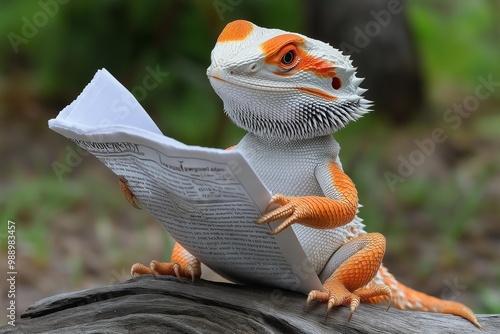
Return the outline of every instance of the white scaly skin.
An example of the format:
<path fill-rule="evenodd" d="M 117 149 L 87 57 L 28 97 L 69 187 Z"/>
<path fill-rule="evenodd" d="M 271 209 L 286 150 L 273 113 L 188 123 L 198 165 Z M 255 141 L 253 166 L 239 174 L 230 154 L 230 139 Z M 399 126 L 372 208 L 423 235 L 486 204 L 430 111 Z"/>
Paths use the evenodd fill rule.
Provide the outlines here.
<path fill-rule="evenodd" d="M 234 123 L 249 132 L 234 148 L 242 153 L 265 185 L 275 194 L 271 202 L 281 206 L 256 221 L 261 224 L 284 218 L 284 222 L 270 234 L 274 234 L 291 226 L 324 285 L 322 291 L 311 291 L 307 302 L 318 300 L 328 303 L 327 314 L 332 307 L 339 305 L 351 306 L 351 315 L 361 301 L 386 304 L 391 300 L 397 308 L 457 314 L 480 326 L 471 310 L 459 303 L 443 301 L 408 288 L 397 282 L 381 263 L 385 248 L 385 239 L 379 233 L 365 233 L 361 219 L 357 217 L 358 199 L 354 184 L 343 172 L 339 158 L 340 147 L 331 134 L 366 114 L 371 104 L 362 95 L 366 91 L 358 86 L 363 80 L 356 77 L 352 62 L 338 50 L 320 41 L 298 34 L 275 29 L 262 28 L 242 20 L 229 23 L 219 37 L 211 56 L 212 63 L 207 71 L 211 84 L 224 103 L 224 110 Z M 177 244 L 171 263 L 152 262 L 149 268 L 137 263 L 132 268 L 132 274 L 161 273 L 194 278 L 200 276 L 199 261 Z M 125 185 L 121 184 L 129 201 L 133 204 L 133 196 Z"/>
<path fill-rule="evenodd" d="M 363 80 L 355 76 L 355 70 L 349 58 L 327 44 L 299 34 L 293 34 L 305 40 L 301 47 L 312 57 L 324 61 L 325 71 L 332 70 L 343 85 L 338 89 L 332 88 L 332 76 L 319 77 L 314 71 L 305 70 L 285 69 L 275 64 L 266 63 L 264 52 L 259 46 L 273 38 L 288 33 L 282 30 L 261 28 L 254 25 L 254 29 L 244 42 L 218 42 L 212 52 L 212 63 L 207 70 L 207 74 L 214 89 L 224 102 L 224 110 L 236 125 L 258 136 L 270 139 L 289 140 L 308 139 L 325 135 L 329 135 L 365 114 L 370 106 L 370 102 L 361 97 L 366 90 L 358 86 Z M 318 95 L 299 90 L 304 88 L 322 92 L 336 98 L 334 101 L 319 98 Z M 299 60 L 297 54 L 293 61 Z"/>
<path fill-rule="evenodd" d="M 224 103 L 224 110 L 234 123 L 249 132 L 235 147 L 243 154 L 262 181 L 272 192 L 292 196 L 316 195 L 325 197 L 325 192 L 335 193 L 328 175 L 319 176 L 326 182 L 320 183 L 316 173 L 329 174 L 324 166 L 331 161 L 339 163 L 338 154 L 341 148 L 330 134 L 367 113 L 370 102 L 362 98 L 363 89 L 359 87 L 362 79 L 356 77 L 351 61 L 339 51 L 320 41 L 296 34 L 305 41 L 303 48 L 315 58 L 328 60 L 342 84 L 339 89 L 332 88 L 332 77 L 320 78 L 312 71 L 283 70 L 279 65 L 266 63 L 265 55 L 259 46 L 273 38 L 288 33 L 278 29 L 265 29 L 253 25 L 252 32 L 244 41 L 218 42 L 212 52 L 212 62 L 207 71 L 211 84 Z M 298 225 L 293 226 L 301 244 L 319 275 L 334 252 L 352 238 L 365 233 L 360 219 L 356 216 L 350 224 L 333 229 L 320 230 Z M 299 89 L 303 87 L 321 91 L 338 98 L 331 101 Z M 334 267 L 322 275 L 323 281 L 332 274 Z M 287 72 L 288 76 L 276 75 L 275 72 Z"/>

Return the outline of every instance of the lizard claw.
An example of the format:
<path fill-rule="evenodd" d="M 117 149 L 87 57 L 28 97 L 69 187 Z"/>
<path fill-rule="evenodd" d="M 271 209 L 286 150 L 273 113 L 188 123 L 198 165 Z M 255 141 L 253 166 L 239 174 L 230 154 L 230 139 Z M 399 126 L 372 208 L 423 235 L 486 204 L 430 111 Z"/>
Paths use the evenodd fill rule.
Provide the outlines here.
<path fill-rule="evenodd" d="M 325 317 L 325 321 L 326 321 L 333 307 L 342 305 L 350 307 L 350 311 L 348 321 L 350 321 L 355 311 L 363 300 L 364 301 L 370 298 L 379 296 L 388 297 L 390 301 L 392 298 L 392 293 L 390 287 L 384 284 L 375 286 L 371 288 L 363 287 L 352 292 L 348 291 L 344 284 L 336 279 L 327 283 L 327 287 L 324 286 L 324 291 L 313 290 L 309 293 L 306 302 L 306 309 L 312 300 L 316 300 L 327 303 L 327 307 Z"/>
<path fill-rule="evenodd" d="M 319 196 L 309 196 L 297 197 L 278 194 L 272 196 L 267 209 L 276 204 L 281 206 L 265 214 L 254 223 L 261 224 L 269 223 L 276 220 L 286 219 L 281 223 L 273 230 L 267 233 L 273 235 L 279 233 L 293 224 L 298 223 L 313 228 L 320 229 L 333 228 L 347 224 L 354 218 L 357 208 L 357 202 L 353 201 L 341 201 Z"/>
<path fill-rule="evenodd" d="M 313 290 L 309 293 L 306 303 L 307 307 L 312 300 L 316 300 L 327 303 L 325 318 L 326 322 L 333 307 L 343 305 L 350 306 L 350 312 L 349 316 L 348 321 L 350 321 L 354 312 L 359 305 L 360 301 L 360 297 L 357 295 L 346 290 L 339 293 L 335 293 L 331 291 L 325 289 L 325 291 Z"/>
<path fill-rule="evenodd" d="M 286 228 L 302 219 L 306 218 L 309 212 L 308 205 L 303 199 L 304 198 L 286 196 L 279 194 L 273 195 L 265 211 L 269 211 L 269 208 L 275 204 L 279 204 L 281 206 L 265 214 L 254 223 L 259 224 L 265 224 L 280 219 L 287 218 L 280 225 L 273 230 L 268 232 L 269 235 L 274 235 L 282 231 Z"/>
<path fill-rule="evenodd" d="M 153 275 L 156 280 L 158 275 L 174 275 L 182 282 L 182 278 L 191 278 L 192 282 L 201 276 L 201 272 L 191 265 L 187 265 L 184 269 L 180 264 L 176 262 L 161 262 L 155 260 L 151 261 L 151 262 L 149 267 L 139 263 L 134 264 L 131 268 L 131 275 L 133 279 L 137 273 L 139 275 L 149 274 Z"/>
<path fill-rule="evenodd" d="M 151 269 L 148 267 L 140 263 L 136 263 L 131 267 L 130 272 L 130 274 L 132 278 L 135 278 L 135 275 L 139 275 L 152 274 Z"/>

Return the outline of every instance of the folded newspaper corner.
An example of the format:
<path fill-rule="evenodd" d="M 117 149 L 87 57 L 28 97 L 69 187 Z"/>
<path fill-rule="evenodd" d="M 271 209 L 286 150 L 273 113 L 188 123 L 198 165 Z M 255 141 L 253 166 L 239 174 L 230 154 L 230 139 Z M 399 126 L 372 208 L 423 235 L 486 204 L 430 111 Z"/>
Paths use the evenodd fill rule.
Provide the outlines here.
<path fill-rule="evenodd" d="M 106 70 L 101 68 L 75 101 L 62 110 L 56 118 L 49 120 L 49 128 L 70 139 L 92 154 L 116 174 L 126 180 L 130 189 L 141 203 L 180 244 L 215 272 L 235 282 L 266 285 L 308 293 L 311 289 L 321 289 L 320 281 L 291 228 L 275 236 L 266 235 L 272 227 L 253 224 L 255 220 L 263 214 L 271 195 L 239 152 L 193 146 L 189 146 L 164 136 L 133 95 Z"/>

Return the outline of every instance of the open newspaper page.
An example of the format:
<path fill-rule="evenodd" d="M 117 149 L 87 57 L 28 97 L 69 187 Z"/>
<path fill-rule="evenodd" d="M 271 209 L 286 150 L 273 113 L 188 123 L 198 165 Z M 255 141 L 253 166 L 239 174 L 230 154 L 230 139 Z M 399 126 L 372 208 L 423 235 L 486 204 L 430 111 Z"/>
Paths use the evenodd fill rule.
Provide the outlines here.
<path fill-rule="evenodd" d="M 56 118 L 49 121 L 50 128 L 68 138 L 95 156 L 116 174 L 127 181 L 129 187 L 141 203 L 181 245 L 205 264 L 219 274 L 236 282 L 270 285 L 308 293 L 312 289 L 321 289 L 321 284 L 291 228 L 275 236 L 265 234 L 272 228 L 267 225 L 260 226 L 253 223 L 263 214 L 271 195 L 239 152 L 185 145 L 163 135 L 132 94 L 104 69 L 98 71 L 94 78 L 75 101 L 64 109 Z"/>

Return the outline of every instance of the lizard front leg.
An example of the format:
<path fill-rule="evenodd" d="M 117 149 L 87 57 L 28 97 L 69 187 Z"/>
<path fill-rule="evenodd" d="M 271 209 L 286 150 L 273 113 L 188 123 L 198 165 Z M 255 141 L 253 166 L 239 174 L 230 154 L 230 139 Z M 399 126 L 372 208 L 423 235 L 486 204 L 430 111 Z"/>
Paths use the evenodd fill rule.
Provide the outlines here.
<path fill-rule="evenodd" d="M 136 197 L 132 192 L 128 186 L 127 181 L 123 177 L 119 177 L 119 185 L 120 189 L 123 193 L 126 199 L 131 205 L 137 209 L 141 209 L 140 208 L 138 204 L 138 200 Z"/>
<path fill-rule="evenodd" d="M 307 305 L 314 300 L 322 301 L 327 303 L 327 308 L 326 317 L 328 317 L 330 311 L 333 307 L 342 305 L 350 307 L 350 312 L 349 321 L 361 301 L 365 302 L 372 298 L 376 297 L 389 300 L 389 306 L 392 299 L 392 292 L 389 286 L 384 284 L 367 287 L 366 286 L 376 275 L 381 265 L 383 256 L 385 255 L 386 244 L 384 236 L 379 233 L 369 233 L 352 239 L 336 251 L 325 268 L 330 272 L 332 268 L 336 268 L 331 276 L 324 282 L 322 291 L 314 290 L 309 293 L 306 304 Z"/>
<path fill-rule="evenodd" d="M 274 204 L 282 205 L 278 208 L 265 214 L 255 222 L 258 224 L 263 224 L 280 219 L 287 218 L 277 227 L 267 234 L 275 235 L 296 222 L 306 226 L 321 229 L 335 228 L 349 223 L 356 215 L 358 204 L 358 198 L 357 191 L 353 182 L 340 168 L 336 162 L 331 162 L 324 166 L 319 166 L 315 173 L 318 181 L 324 192 L 326 197 L 316 196 L 306 196 L 296 197 L 279 194 L 272 196 L 268 208 Z"/>
<path fill-rule="evenodd" d="M 337 250 L 322 271 L 332 273 L 324 282 L 322 291 L 314 290 L 309 293 L 306 305 L 315 300 L 328 303 L 326 317 L 334 306 L 344 305 L 349 306 L 351 311 L 349 320 L 361 301 L 376 297 L 393 299 L 390 287 L 386 285 L 378 285 L 369 288 L 365 286 L 374 278 L 378 271 L 385 253 L 386 245 L 384 236 L 378 233 L 368 233 L 352 239 Z M 261 224 L 284 218 L 286 219 L 274 230 L 268 234 L 275 234 L 295 223 L 315 228 L 323 229 L 340 227 L 352 221 L 357 211 L 358 203 L 357 192 L 353 183 L 336 162 L 330 162 L 316 168 L 315 173 L 316 178 L 324 193 L 325 197 L 315 196 L 293 197 L 279 194 L 272 197 L 269 205 L 280 204 L 279 208 L 267 213 L 256 222 Z"/>
<path fill-rule="evenodd" d="M 160 262 L 153 259 L 148 267 L 139 263 L 132 265 L 131 270 L 131 276 L 147 274 L 151 274 L 156 277 L 157 274 L 162 275 L 174 275 L 179 279 L 182 277 L 187 278 L 191 278 L 193 281 L 201 276 L 201 262 L 191 254 L 178 243 L 176 243 L 173 248 L 170 262 Z M 128 186 L 126 180 L 120 177 L 119 180 L 119 185 L 127 201 L 136 208 L 140 209 L 137 198 L 135 196 Z"/>
<path fill-rule="evenodd" d="M 138 275 L 151 274 L 156 277 L 157 274 L 164 275 L 174 275 L 180 279 L 181 277 L 193 279 L 192 281 L 201 277 L 201 262 L 178 243 L 176 243 L 173 248 L 170 262 L 160 262 L 153 259 L 148 267 L 140 263 L 133 264 L 130 272 L 132 277 Z M 130 189 L 126 181 L 123 177 L 119 177 L 119 186 L 127 201 L 135 208 L 140 209 L 139 202 L 137 198 Z M 227 150 L 231 150 L 235 147 L 233 146 L 227 148 Z"/>

